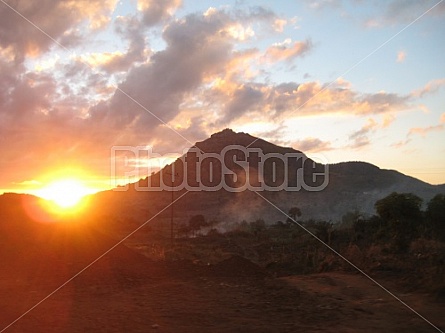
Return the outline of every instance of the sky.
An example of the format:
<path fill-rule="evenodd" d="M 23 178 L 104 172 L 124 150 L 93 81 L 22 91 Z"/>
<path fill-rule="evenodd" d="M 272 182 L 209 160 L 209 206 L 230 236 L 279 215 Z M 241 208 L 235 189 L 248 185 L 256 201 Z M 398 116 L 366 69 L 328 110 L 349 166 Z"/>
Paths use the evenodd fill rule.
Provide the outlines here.
<path fill-rule="evenodd" d="M 313 156 L 322 156 L 325 162 L 365 161 L 386 169 L 394 169 L 432 184 L 445 184 L 445 1 L 377 0 L 198 1 L 184 0 L 130 0 L 56 1 L 0 0 L 0 192 L 32 192 L 57 178 L 75 177 L 83 179 L 93 189 L 110 188 L 112 154 L 119 147 L 151 147 L 152 151 L 163 156 L 172 156 L 225 128 L 254 135 L 282 146 L 289 146 Z"/>

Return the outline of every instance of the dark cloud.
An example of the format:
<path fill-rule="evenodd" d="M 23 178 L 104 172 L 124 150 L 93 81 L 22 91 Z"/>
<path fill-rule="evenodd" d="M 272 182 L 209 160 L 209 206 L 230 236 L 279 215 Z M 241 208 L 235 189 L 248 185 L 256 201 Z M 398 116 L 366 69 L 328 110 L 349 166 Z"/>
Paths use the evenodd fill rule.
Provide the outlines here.
<path fill-rule="evenodd" d="M 269 83 L 251 83 L 243 82 L 238 76 L 228 75 L 222 85 L 216 85 L 205 91 L 203 99 L 210 102 L 202 107 L 207 108 L 211 105 L 212 109 L 217 110 L 217 120 L 211 124 L 224 125 L 241 120 L 248 121 L 253 119 L 276 123 L 281 122 L 286 119 L 309 115 L 313 116 L 331 114 L 368 115 L 384 114 L 389 119 L 394 119 L 390 115 L 410 108 L 411 96 L 405 96 L 382 92 L 374 94 L 362 94 L 351 89 L 348 83 L 343 81 L 336 84 L 322 85 L 318 82 L 307 82 L 303 83 L 291 82 L 274 85 Z"/>
<path fill-rule="evenodd" d="M 248 85 L 247 84 L 238 88 L 231 97 L 229 102 L 227 103 L 224 111 L 223 116 L 218 122 L 219 124 L 224 125 L 246 113 L 250 111 L 263 103 L 263 94 L 259 88 L 252 84 Z"/>
<path fill-rule="evenodd" d="M 152 53 L 147 50 L 146 32 L 147 34 L 146 28 L 137 16 L 127 16 L 125 17 L 118 17 L 115 22 L 115 31 L 129 44 L 125 53 L 105 54 L 107 57 L 98 66 L 106 71 L 107 75 L 117 72 L 128 71 L 128 69 L 138 64 L 147 60 L 146 58 Z"/>
<path fill-rule="evenodd" d="M 0 47 L 5 48 L 11 47 L 14 51 L 15 59 L 16 62 L 22 62 L 26 56 L 36 56 L 49 50 L 54 44 L 54 40 L 67 43 L 67 46 L 71 46 L 82 40 L 78 32 L 74 27 L 79 24 L 85 21 L 89 21 L 91 28 L 98 28 L 105 24 L 108 16 L 114 7 L 115 1 L 105 1 L 97 0 L 85 2 L 50 0 L 33 1 L 21 0 L 15 0 L 0 4 Z"/>
<path fill-rule="evenodd" d="M 115 126 L 125 127 L 131 125 L 136 131 L 150 130 L 173 119 L 179 113 L 179 107 L 186 95 L 195 90 L 202 82 L 204 77 L 220 71 L 230 59 L 233 43 L 231 37 L 221 32 L 231 20 L 227 14 L 222 13 L 209 17 L 196 14 L 190 15 L 183 19 L 171 23 L 165 30 L 163 36 L 168 45 L 165 49 L 152 55 L 149 63 L 133 68 L 108 104 L 107 118 Z"/>

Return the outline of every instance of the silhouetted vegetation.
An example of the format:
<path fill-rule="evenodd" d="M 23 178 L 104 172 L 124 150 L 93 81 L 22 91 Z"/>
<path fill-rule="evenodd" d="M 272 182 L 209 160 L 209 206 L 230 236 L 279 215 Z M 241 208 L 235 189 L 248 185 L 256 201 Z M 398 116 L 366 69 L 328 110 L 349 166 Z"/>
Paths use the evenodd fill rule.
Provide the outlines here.
<path fill-rule="evenodd" d="M 242 256 L 267 269 L 270 273 L 278 275 L 303 274 L 334 270 L 355 270 L 330 249 L 341 254 L 356 265 L 371 274 L 377 274 L 389 272 L 394 275 L 400 275 L 406 283 L 431 290 L 437 290 L 444 287 L 445 276 L 442 268 L 445 257 L 444 237 L 445 195 L 437 195 L 425 205 L 426 209 L 422 209 L 422 200 L 413 194 L 405 193 L 393 193 L 375 202 L 376 215 L 366 216 L 358 211 L 346 212 L 340 221 L 306 219 L 290 223 L 287 217 L 284 221 L 266 221 L 262 219 L 228 223 L 224 221 L 208 223 L 202 215 L 192 216 L 187 224 L 181 225 L 183 238 L 167 251 L 164 259 L 187 259 L 204 263 L 216 263 L 233 255 Z M 290 219 L 295 221 L 302 214 L 296 206 L 289 209 Z M 186 233 L 193 234 L 192 238 L 185 237 Z M 330 248 L 323 246 L 321 242 L 327 244 Z"/>
<path fill-rule="evenodd" d="M 341 254 L 356 265 L 371 274 L 387 273 L 398 274 L 415 286 L 422 286 L 431 290 L 445 289 L 445 273 L 443 268 L 445 260 L 445 194 L 437 195 L 423 206 L 420 198 L 410 193 L 392 193 L 375 203 L 376 215 L 367 216 L 357 211 L 346 212 L 340 221 L 306 219 L 290 223 L 287 216 L 283 216 L 283 221 L 268 221 L 264 219 L 235 222 L 208 220 L 201 214 L 193 215 L 184 221 L 176 220 L 175 229 L 176 241 L 171 245 L 168 214 L 157 222 L 153 222 L 138 235 L 139 239 L 129 244 L 153 259 L 162 260 L 189 260 L 207 264 L 214 264 L 235 255 L 244 257 L 265 268 L 271 273 L 276 275 L 303 274 L 334 270 L 355 270 L 330 249 Z M 15 216 L 14 220 L 24 220 L 20 201 L 4 195 L 0 203 L 0 216 L 2 220 L 0 230 L 11 235 L 10 228 L 17 230 L 17 237 L 26 236 L 11 225 L 11 216 Z M 123 226 L 134 229 L 138 224 L 129 217 L 107 215 L 101 218 L 102 222 L 96 226 L 102 230 L 113 230 L 116 235 L 128 233 Z M 301 216 L 301 211 L 296 207 L 290 207 L 288 216 L 295 221 Z M 327 244 L 330 248 L 323 246 L 321 242 Z M 17 203 L 12 205 L 11 200 Z"/>
<path fill-rule="evenodd" d="M 426 220 L 427 228 L 431 233 L 431 237 L 435 239 L 440 241 L 445 242 L 445 194 L 438 194 L 429 202 L 427 207 L 426 214 Z"/>
<path fill-rule="evenodd" d="M 407 193 L 400 194 L 395 192 L 376 202 L 375 206 L 377 213 L 383 221 L 388 226 L 388 230 L 393 240 L 393 245 L 397 251 L 406 252 L 411 241 L 418 236 L 420 230 L 422 225 L 422 215 L 421 211 L 422 199 L 413 194 Z"/>
<path fill-rule="evenodd" d="M 286 221 L 289 223 L 296 223 L 297 219 L 297 217 L 299 217 L 302 215 L 301 210 L 297 207 L 292 207 L 291 209 L 290 207 L 288 214 L 289 216 Z"/>

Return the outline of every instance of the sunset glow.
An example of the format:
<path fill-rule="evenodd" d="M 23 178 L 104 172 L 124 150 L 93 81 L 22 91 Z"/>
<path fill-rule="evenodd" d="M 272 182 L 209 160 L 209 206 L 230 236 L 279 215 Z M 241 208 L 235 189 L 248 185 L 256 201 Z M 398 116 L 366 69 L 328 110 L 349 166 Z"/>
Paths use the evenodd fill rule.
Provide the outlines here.
<path fill-rule="evenodd" d="M 113 151 L 120 147 L 130 151 L 137 147 L 151 147 L 154 155 L 182 155 L 184 150 L 226 128 L 239 132 L 244 131 L 278 145 L 290 147 L 308 154 L 322 154 L 330 164 L 346 161 L 365 161 L 386 169 L 393 169 L 432 184 L 445 184 L 445 63 L 442 58 L 445 50 L 445 2 L 437 0 L 417 1 L 356 1 L 352 0 L 262 1 L 116 0 L 80 2 L 51 0 L 46 2 L 19 0 L 0 2 L 0 119 L 2 162 L 0 177 L 0 192 L 34 193 L 54 180 L 69 178 L 91 180 L 71 173 L 40 177 L 66 166 L 85 169 L 101 183 L 90 187 L 108 189 L 121 182 L 110 178 L 110 163 Z M 64 206 L 74 205 L 82 190 L 73 185 L 74 193 L 57 195 L 53 200 Z M 119 179 L 126 178 L 127 169 L 122 168 Z M 128 156 L 132 167 L 135 156 Z"/>
<path fill-rule="evenodd" d="M 81 180 L 71 179 L 65 179 L 52 182 L 47 186 L 37 191 L 37 195 L 43 198 L 54 202 L 58 206 L 63 209 L 68 209 L 73 208 L 80 203 L 81 199 L 86 195 L 91 194 L 95 192 L 95 190 L 89 188 L 84 185 Z"/>

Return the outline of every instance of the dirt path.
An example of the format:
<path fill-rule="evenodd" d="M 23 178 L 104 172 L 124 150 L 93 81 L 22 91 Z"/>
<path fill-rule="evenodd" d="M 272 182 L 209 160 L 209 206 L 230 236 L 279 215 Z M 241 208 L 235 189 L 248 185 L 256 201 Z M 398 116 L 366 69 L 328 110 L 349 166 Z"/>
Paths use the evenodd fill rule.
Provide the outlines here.
<path fill-rule="evenodd" d="M 331 272 L 329 273 L 304 276 L 296 276 L 284 278 L 289 284 L 311 295 L 318 303 L 317 307 L 322 311 L 312 313 L 311 318 L 314 322 L 323 322 L 324 316 L 328 313 L 330 318 L 326 323 L 329 327 L 320 326 L 321 331 L 364 332 L 437 332 L 435 329 L 379 287 L 362 275 Z M 445 330 L 445 304 L 435 302 L 430 295 L 419 293 L 401 293 L 392 281 L 378 281 L 404 302 L 442 330 Z"/>
<path fill-rule="evenodd" d="M 358 274 L 330 273 L 274 279 L 255 276 L 224 276 L 208 273 L 206 269 L 184 264 L 169 265 L 157 263 L 140 267 L 137 274 L 130 271 L 107 271 L 105 262 L 77 278 L 4 332 L 74 332 L 225 332 L 431 332 L 436 332 L 434 329 L 365 278 Z M 1 274 L 0 285 L 1 300 L 0 330 L 24 311 L 46 295 L 54 286 L 53 281 L 35 280 L 35 284 L 17 275 Z M 445 329 L 445 304 L 433 303 L 427 294 L 400 294 L 401 298 L 438 326 Z"/>

